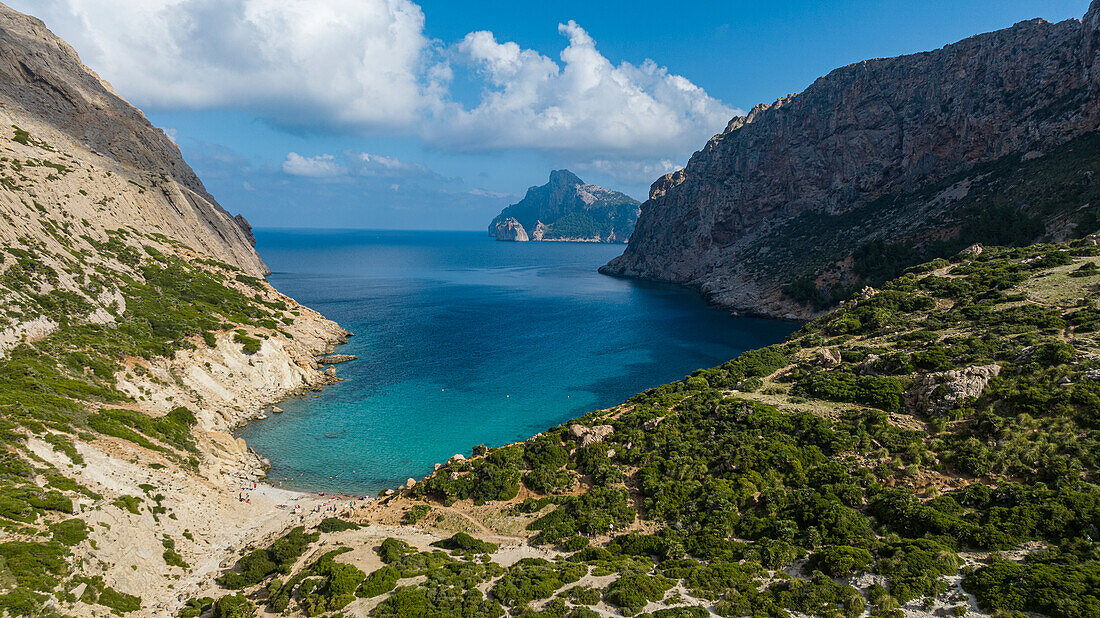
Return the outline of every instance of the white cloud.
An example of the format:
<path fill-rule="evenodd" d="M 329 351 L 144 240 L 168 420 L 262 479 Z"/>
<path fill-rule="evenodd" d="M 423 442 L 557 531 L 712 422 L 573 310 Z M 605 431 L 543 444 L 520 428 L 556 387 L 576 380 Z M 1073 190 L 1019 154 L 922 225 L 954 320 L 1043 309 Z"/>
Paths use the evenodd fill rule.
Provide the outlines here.
<path fill-rule="evenodd" d="M 639 67 L 625 61 L 615 66 L 597 50 L 595 42 L 584 29 L 572 21 L 559 25 L 559 30 L 570 42 L 560 54 L 562 65 L 535 51 L 523 49 L 513 42 L 498 42 L 492 32 L 471 32 L 456 47 L 458 58 L 475 66 L 487 85 L 479 104 L 469 109 L 454 103 L 446 103 L 436 110 L 435 137 L 452 148 L 476 150 L 514 148 L 590 152 L 667 153 L 700 143 L 722 128 L 736 112 L 711 96 L 698 86 L 647 59 Z"/>
<path fill-rule="evenodd" d="M 140 105 L 161 108 L 249 107 L 284 123 L 312 126 L 336 124 L 375 130 L 412 124 L 422 104 L 418 68 L 428 42 L 423 33 L 424 17 L 419 6 L 407 0 L 56 0 L 17 0 L 14 6 L 35 15 L 76 48 L 84 60 L 121 93 Z"/>
<path fill-rule="evenodd" d="M 685 78 L 648 59 L 638 65 L 612 62 L 600 53 L 593 38 L 573 20 L 557 27 L 568 42 L 556 60 L 483 31 L 471 32 L 454 46 L 429 40 L 424 31 L 425 15 L 412 0 L 11 0 L 17 9 L 33 13 L 76 48 L 83 60 L 137 105 L 153 109 L 248 109 L 285 125 L 337 128 L 368 134 L 385 133 L 419 137 L 434 146 L 457 151 L 519 149 L 570 153 L 584 157 L 682 157 L 723 127 L 736 112 Z M 477 102 L 466 106 L 452 95 L 452 62 L 470 66 L 484 88 Z M 384 160 L 369 160 L 363 165 L 380 173 L 387 168 Z"/>
<path fill-rule="evenodd" d="M 334 155 L 324 154 L 311 157 L 304 157 L 294 152 L 289 152 L 281 167 L 283 172 L 291 175 L 315 178 L 331 178 L 347 174 L 347 169 L 336 163 Z"/>
<path fill-rule="evenodd" d="M 422 164 L 405 162 L 393 157 L 362 152 L 360 153 L 347 153 L 354 164 L 354 169 L 357 174 L 365 176 L 382 176 L 386 177 L 401 176 L 430 176 L 435 174 Z"/>
<path fill-rule="evenodd" d="M 473 196 L 484 197 L 496 199 L 511 199 L 521 197 L 518 195 L 510 193 L 496 192 L 479 188 L 474 188 L 466 191 L 466 193 Z"/>
<path fill-rule="evenodd" d="M 339 155 L 325 153 L 313 156 L 303 156 L 295 152 L 289 152 L 281 165 L 282 172 L 292 175 L 313 178 L 357 177 L 395 179 L 405 178 L 427 179 L 445 182 L 451 181 L 421 164 L 403 161 L 398 158 L 363 152 L 345 151 Z"/>
<path fill-rule="evenodd" d="M 668 159 L 645 161 L 610 159 L 596 159 L 591 161 L 580 163 L 575 166 L 580 171 L 593 171 L 620 180 L 628 182 L 651 182 L 663 175 L 683 168 L 683 166 Z"/>

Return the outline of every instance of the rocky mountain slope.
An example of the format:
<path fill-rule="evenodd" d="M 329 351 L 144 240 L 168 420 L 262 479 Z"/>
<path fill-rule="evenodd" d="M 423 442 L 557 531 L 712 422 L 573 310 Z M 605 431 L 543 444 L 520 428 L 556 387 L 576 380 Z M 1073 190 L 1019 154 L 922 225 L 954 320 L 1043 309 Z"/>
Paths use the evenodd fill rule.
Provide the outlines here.
<path fill-rule="evenodd" d="M 489 225 L 489 235 L 501 240 L 512 241 L 569 241 L 622 243 L 629 239 L 639 214 L 638 202 L 626 195 L 597 185 L 586 184 L 569 170 L 558 170 L 551 172 L 548 184 L 529 188 L 523 200 L 504 209 Z"/>
<path fill-rule="evenodd" d="M 44 159 L 49 151 L 75 158 L 95 169 L 52 170 L 58 178 L 38 187 L 37 201 L 51 209 L 63 200 L 65 210 L 73 220 L 74 236 L 80 236 L 87 224 L 102 228 L 134 225 L 146 231 L 161 233 L 256 276 L 266 274 L 266 268 L 252 247 L 251 229 L 243 218 L 230 216 L 206 190 L 170 139 L 80 62 L 74 50 L 37 20 L 0 5 L 0 111 L 4 131 L 22 137 L 7 145 L 15 151 L 2 172 L 5 191 L 2 199 L 9 210 L 19 210 L 12 202 L 26 201 L 29 189 L 18 195 L 26 159 Z M 0 233 L 11 233 L 11 221 Z M 44 150 L 39 144 L 49 144 L 53 151 Z"/>
<path fill-rule="evenodd" d="M 261 276 L 268 271 L 253 247 L 248 223 L 221 208 L 180 156 L 177 146 L 84 66 L 71 48 L 36 20 L 0 5 L 0 612 L 10 616 L 107 615 L 115 613 L 156 616 L 175 614 L 182 594 L 216 572 L 235 547 L 283 530 L 300 519 L 275 507 L 297 496 L 271 488 L 257 489 L 246 502 L 237 499 L 243 485 L 264 476 L 264 462 L 227 432 L 280 398 L 336 379 L 314 361 L 347 335 L 339 326 L 275 291 Z"/>
<path fill-rule="evenodd" d="M 718 305 L 736 311 L 795 318 L 812 316 L 858 287 L 894 276 L 905 267 L 980 242 L 1023 245 L 1038 240 L 1059 240 L 1083 235 L 1100 227 L 1100 190 L 1095 175 L 1100 157 L 1100 3 L 1094 2 L 1083 19 L 1056 23 L 1033 20 L 924 53 L 865 61 L 835 70 L 806 89 L 737 118 L 693 156 L 685 168 L 656 180 L 626 252 L 601 270 L 608 274 L 677 282 L 696 288 Z"/>

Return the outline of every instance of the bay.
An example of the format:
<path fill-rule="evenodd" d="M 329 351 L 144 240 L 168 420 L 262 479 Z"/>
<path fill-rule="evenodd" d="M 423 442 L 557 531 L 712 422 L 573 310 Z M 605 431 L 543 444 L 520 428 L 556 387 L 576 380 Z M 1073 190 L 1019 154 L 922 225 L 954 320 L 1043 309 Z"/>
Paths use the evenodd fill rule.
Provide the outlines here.
<path fill-rule="evenodd" d="M 279 404 L 286 412 L 245 426 L 238 434 L 273 464 L 268 479 L 292 488 L 365 495 L 421 477 L 455 453 L 469 454 L 473 444 L 496 446 L 520 440 L 592 410 L 612 406 L 645 389 L 682 378 L 695 369 L 720 364 L 744 351 L 782 341 L 796 326 L 788 322 L 735 317 L 707 306 L 695 293 L 672 286 L 617 279 L 597 274 L 596 269 L 623 251 L 623 245 L 579 243 L 500 243 L 481 233 L 338 230 L 257 230 L 257 248 L 273 272 L 269 279 L 276 288 L 356 333 L 338 352 L 360 356 L 358 360 L 336 366 L 343 381 L 325 388 L 320 397 L 306 396 Z"/>

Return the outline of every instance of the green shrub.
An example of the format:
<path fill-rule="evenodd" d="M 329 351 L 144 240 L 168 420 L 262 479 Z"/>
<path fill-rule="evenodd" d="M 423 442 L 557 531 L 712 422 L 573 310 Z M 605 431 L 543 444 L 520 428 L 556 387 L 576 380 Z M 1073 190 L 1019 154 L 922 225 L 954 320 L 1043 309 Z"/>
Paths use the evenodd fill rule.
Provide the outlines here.
<path fill-rule="evenodd" d="M 97 604 L 110 608 L 116 613 L 127 613 L 139 610 L 141 607 L 141 598 L 133 595 L 122 593 L 110 587 L 105 587 L 100 593 L 98 597 Z M 246 614 L 238 614 L 242 616 Z"/>
<path fill-rule="evenodd" d="M 69 519 L 51 525 L 50 530 L 52 534 L 53 541 L 65 546 L 74 546 L 88 538 L 88 528 L 84 521 L 79 519 Z"/>
<path fill-rule="evenodd" d="M 60 577 L 68 572 L 66 557 L 68 552 L 65 547 L 55 542 L 39 543 L 16 541 L 10 541 L 0 544 L 0 556 L 18 585 L 29 590 L 50 591 L 56 586 Z"/>
<path fill-rule="evenodd" d="M 388 566 L 383 566 L 367 576 L 356 591 L 357 596 L 365 598 L 372 598 L 388 592 L 394 589 L 398 580 L 400 579 L 400 573 L 392 567 Z"/>
<path fill-rule="evenodd" d="M 811 556 L 806 568 L 810 570 L 819 570 L 832 577 L 841 577 L 865 570 L 873 560 L 870 552 L 865 549 L 847 546 L 835 546 L 820 550 Z"/>
<path fill-rule="evenodd" d="M 214 616 L 217 618 L 249 618 L 255 615 L 256 608 L 252 602 L 247 599 L 244 595 L 237 594 L 222 596 L 214 605 Z"/>
<path fill-rule="evenodd" d="M 1094 561 L 1078 564 L 1062 562 L 1046 563 L 1041 562 L 1021 564 L 998 560 L 979 568 L 964 578 L 963 586 L 966 591 L 974 594 L 982 608 L 988 610 L 1016 611 L 1077 618 L 1100 615 L 1100 562 Z"/>
<path fill-rule="evenodd" d="M 498 547 L 494 544 L 479 540 L 463 532 L 460 532 L 447 539 L 433 542 L 432 546 L 463 553 L 492 553 L 496 551 Z"/>
<path fill-rule="evenodd" d="M 260 339 L 248 336 L 245 331 L 237 331 L 234 335 L 234 341 L 237 343 L 242 344 L 242 352 L 247 355 L 252 355 L 256 353 L 260 350 L 262 343 Z"/>
<path fill-rule="evenodd" d="M 225 572 L 218 581 L 229 589 L 239 589 L 254 585 L 276 572 L 288 573 L 293 564 L 305 551 L 310 544 L 319 538 L 319 533 L 306 534 L 304 527 L 299 526 L 293 529 L 266 549 L 257 549 L 240 559 L 237 566 L 238 571 Z"/>
<path fill-rule="evenodd" d="M 524 558 L 512 566 L 496 584 L 492 590 L 493 596 L 506 606 L 521 606 L 533 600 L 548 598 L 564 585 L 578 580 L 588 571 L 584 566 L 570 562 L 554 563 L 538 558 Z"/>
<path fill-rule="evenodd" d="M 424 504 L 416 504 L 409 508 L 403 518 L 404 523 L 410 525 L 414 525 L 417 523 L 431 511 L 430 505 Z"/>
<path fill-rule="evenodd" d="M 619 578 L 607 587 L 603 597 L 606 602 L 633 612 L 638 612 L 650 602 L 660 601 L 668 590 L 672 588 L 674 582 L 662 576 L 650 576 L 638 574 L 628 574 Z"/>
<path fill-rule="evenodd" d="M 358 524 L 335 517 L 326 517 L 317 525 L 317 530 L 323 533 L 328 533 L 339 532 L 349 530 L 356 530 L 360 528 Z"/>

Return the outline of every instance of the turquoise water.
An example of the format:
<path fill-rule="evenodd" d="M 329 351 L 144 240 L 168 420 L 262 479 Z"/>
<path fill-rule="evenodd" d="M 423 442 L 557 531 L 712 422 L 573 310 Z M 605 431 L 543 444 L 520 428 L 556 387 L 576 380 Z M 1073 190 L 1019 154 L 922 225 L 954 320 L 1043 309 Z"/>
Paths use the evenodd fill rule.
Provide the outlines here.
<path fill-rule="evenodd" d="M 273 463 L 268 479 L 298 488 L 369 495 L 431 472 L 433 464 L 479 444 L 496 446 L 519 440 L 595 409 L 611 406 L 644 389 L 678 379 L 697 368 L 717 365 L 745 350 L 781 341 L 794 327 L 792 323 L 733 317 L 708 307 L 694 294 L 672 287 L 599 276 L 595 269 L 620 253 L 623 246 L 580 243 L 501 243 L 475 232 L 259 231 L 257 248 L 273 272 L 269 280 L 279 290 L 335 320 L 357 335 L 337 352 L 359 355 L 360 360 L 336 366 L 344 382 L 325 388 L 320 397 L 309 396 L 280 403 L 285 413 L 247 425 L 239 434 Z"/>

